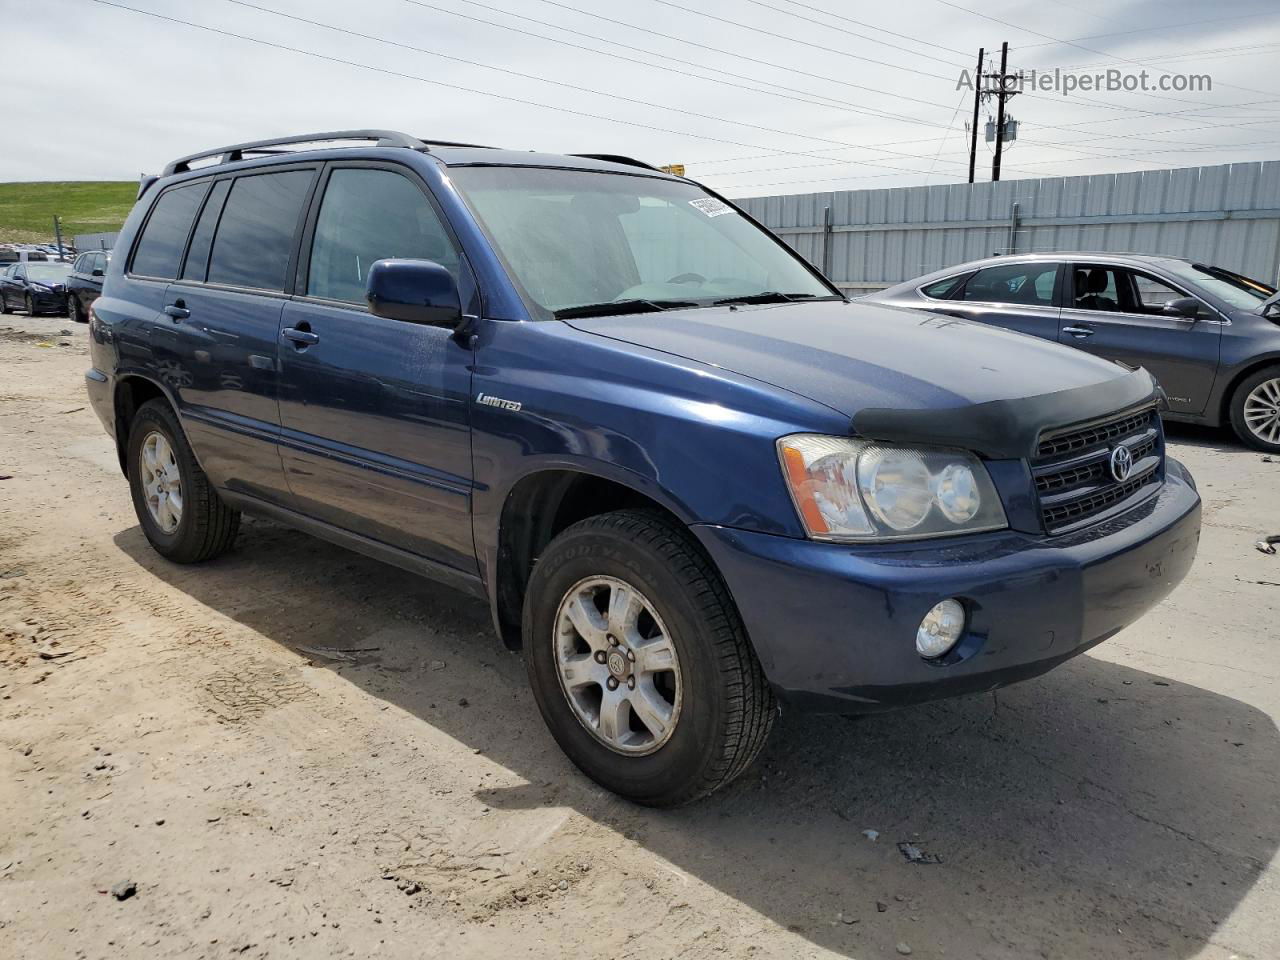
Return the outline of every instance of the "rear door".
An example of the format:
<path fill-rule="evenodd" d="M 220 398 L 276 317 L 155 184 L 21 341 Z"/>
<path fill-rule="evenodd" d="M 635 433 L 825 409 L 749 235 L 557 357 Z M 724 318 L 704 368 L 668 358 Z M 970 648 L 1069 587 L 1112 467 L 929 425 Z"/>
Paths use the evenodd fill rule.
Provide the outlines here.
<path fill-rule="evenodd" d="M 157 363 L 169 365 L 180 384 L 184 422 L 203 467 L 217 486 L 282 505 L 289 499 L 278 449 L 279 432 L 277 342 L 287 283 L 296 261 L 296 243 L 319 166 L 314 164 L 252 170 L 216 178 L 207 191 L 190 238 L 180 275 L 167 288 L 161 334 L 154 338 Z"/>
<path fill-rule="evenodd" d="M 314 518 L 469 573 L 477 572 L 470 522 L 471 465 L 469 415 L 472 351 L 467 340 L 447 329 L 380 318 L 369 313 L 365 299 L 367 269 L 376 260 L 393 257 L 432 260 L 445 265 L 458 280 L 465 305 L 475 283 L 425 184 L 404 166 L 364 162 L 331 163 L 313 208 L 304 242 L 295 298 L 285 306 L 280 346 L 282 446 L 286 474 L 297 509 Z"/>
<path fill-rule="evenodd" d="M 1060 265 L 1052 262 L 1036 261 L 994 265 L 982 268 L 975 273 L 945 301 L 930 302 L 927 309 L 1053 340 L 1058 338 L 1059 312 L 1056 296 Z"/>
<path fill-rule="evenodd" d="M 1163 304 L 1171 300 L 1194 295 L 1155 274 L 1115 265 L 1083 262 L 1071 265 L 1071 280 L 1061 317 L 1060 342 L 1128 365 L 1145 367 L 1165 389 L 1171 413 L 1199 414 L 1205 409 L 1218 366 L 1221 334 L 1221 317 L 1203 301 L 1195 319 L 1162 313 Z"/>

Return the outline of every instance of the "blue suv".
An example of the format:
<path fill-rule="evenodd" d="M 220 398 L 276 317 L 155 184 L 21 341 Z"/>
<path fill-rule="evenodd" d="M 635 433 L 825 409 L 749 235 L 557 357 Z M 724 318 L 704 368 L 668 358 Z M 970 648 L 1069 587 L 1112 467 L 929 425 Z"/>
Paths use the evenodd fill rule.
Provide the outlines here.
<path fill-rule="evenodd" d="M 849 301 L 811 266 L 734 205 L 697 184 L 621 156 L 519 153 L 366 129 L 223 147 L 180 159 L 143 184 L 91 312 L 90 401 L 115 442 L 142 529 L 159 554 L 182 564 L 209 559 L 230 547 L 245 510 L 453 585 L 488 601 L 499 637 L 524 651 L 535 699 L 556 741 L 589 777 L 638 803 L 674 806 L 703 796 L 742 773 L 762 745 L 780 707 L 863 713 L 1001 685 L 1038 674 L 1118 632 L 1166 595 L 1189 570 L 1199 541 L 1200 503 L 1191 476 L 1164 452 L 1159 391 L 1147 372 L 986 325 Z"/>

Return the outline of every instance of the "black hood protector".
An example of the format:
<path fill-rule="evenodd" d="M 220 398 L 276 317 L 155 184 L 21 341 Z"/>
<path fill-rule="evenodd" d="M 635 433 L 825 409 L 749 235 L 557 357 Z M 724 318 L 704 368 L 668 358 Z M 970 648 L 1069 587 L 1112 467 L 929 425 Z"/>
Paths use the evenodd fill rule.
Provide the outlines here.
<path fill-rule="evenodd" d="M 989 459 L 1029 459 L 1035 457 L 1039 439 L 1045 432 L 1102 418 L 1148 404 L 1164 406 L 1164 393 L 1145 369 L 1136 369 L 1124 376 L 1099 383 L 1029 397 L 995 400 L 961 407 L 941 409 L 904 409 L 870 408 L 859 411 L 852 419 L 853 431 L 862 438 L 891 442 L 956 447 L 972 450 Z"/>

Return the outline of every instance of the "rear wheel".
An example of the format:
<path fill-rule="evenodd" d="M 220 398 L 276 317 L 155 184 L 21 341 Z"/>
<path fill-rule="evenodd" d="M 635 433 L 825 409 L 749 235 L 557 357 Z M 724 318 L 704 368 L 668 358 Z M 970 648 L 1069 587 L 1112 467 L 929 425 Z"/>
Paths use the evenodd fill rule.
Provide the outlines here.
<path fill-rule="evenodd" d="M 175 562 L 192 563 L 212 558 L 229 548 L 238 530 L 240 513 L 223 503 L 196 460 L 172 409 L 165 400 L 155 399 L 140 407 L 131 425 L 127 451 L 129 479 L 135 511 L 147 539 L 160 554 Z"/>
<path fill-rule="evenodd" d="M 527 669 L 539 708 L 559 746 L 582 771 L 603 786 L 640 804 L 672 807 L 707 795 L 743 772 L 765 742 L 776 711 L 774 699 L 723 582 L 686 531 L 657 512 L 621 511 L 587 519 L 563 531 L 539 557 L 529 583 L 524 610 L 524 643 Z"/>
<path fill-rule="evenodd" d="M 1232 398 L 1230 411 L 1232 425 L 1236 433 L 1244 443 L 1258 449 L 1273 453 L 1280 452 L 1280 364 L 1263 369 L 1251 375 L 1239 384 Z"/>

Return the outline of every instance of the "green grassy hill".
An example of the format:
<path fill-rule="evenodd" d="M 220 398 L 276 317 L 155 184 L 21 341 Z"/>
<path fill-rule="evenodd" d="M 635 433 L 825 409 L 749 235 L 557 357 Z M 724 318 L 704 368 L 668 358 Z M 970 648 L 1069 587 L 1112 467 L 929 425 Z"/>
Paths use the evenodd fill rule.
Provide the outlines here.
<path fill-rule="evenodd" d="M 63 237 L 68 238 L 77 233 L 111 232 L 119 229 L 132 206 L 137 194 L 137 183 L 132 181 L 85 181 L 81 182 L 52 182 L 0 183 L 0 242 L 52 242 L 54 238 L 53 215 L 61 216 Z"/>

